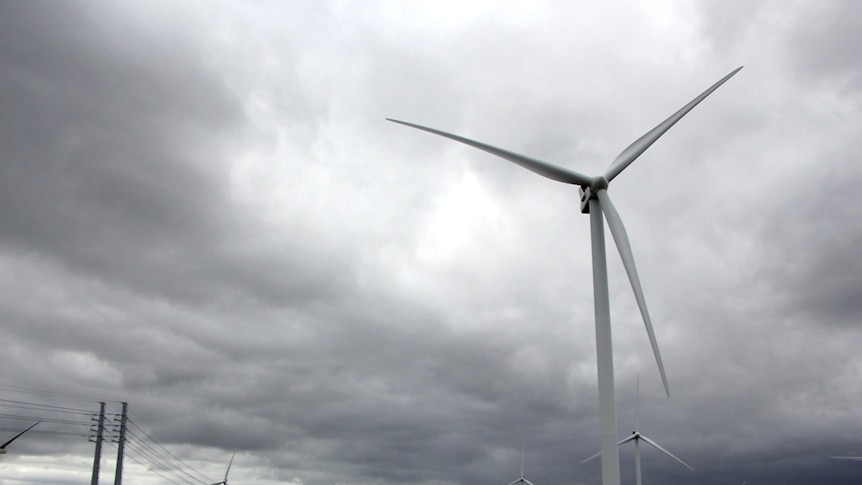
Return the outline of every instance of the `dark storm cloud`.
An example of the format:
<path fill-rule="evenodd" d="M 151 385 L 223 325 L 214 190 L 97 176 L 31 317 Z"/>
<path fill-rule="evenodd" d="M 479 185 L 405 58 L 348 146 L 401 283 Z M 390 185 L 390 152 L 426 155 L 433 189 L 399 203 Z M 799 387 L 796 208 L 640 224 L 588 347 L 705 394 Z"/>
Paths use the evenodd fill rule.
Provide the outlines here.
<path fill-rule="evenodd" d="M 90 10 L 79 4 L 36 4 L 4 3 L 3 102 L 7 108 L 3 123 L 4 158 L 2 180 L 5 212 L 2 225 L 6 239 L 40 252 L 64 257 L 69 263 L 100 273 L 139 272 L 132 268 L 149 260 L 158 265 L 159 260 L 179 248 L 187 254 L 221 228 L 215 215 L 221 211 L 230 220 L 214 169 L 205 170 L 198 157 L 215 156 L 214 165 L 218 166 L 218 151 L 205 148 L 243 117 L 238 101 L 215 82 L 200 61 L 193 47 L 176 41 L 170 32 L 136 32 L 137 25 L 108 8 Z M 35 31 L 45 35 L 25 35 Z"/>
<path fill-rule="evenodd" d="M 228 175 L 224 165 L 236 154 L 235 141 L 245 119 L 242 101 L 229 91 L 216 73 L 209 53 L 192 41 L 184 24 L 176 19 L 157 30 L 111 5 L 88 9 L 83 5 L 27 5 L 7 4 L 6 21 L 2 96 L 7 115 L 3 123 L 4 158 L 2 180 L 4 216 L 1 226 L 7 241 L 99 276 L 137 285 L 148 291 L 199 298 L 214 290 L 210 281 L 231 278 L 240 287 L 251 286 L 249 293 L 272 292 L 264 287 L 277 287 L 280 295 L 298 293 L 297 299 L 310 296 L 304 286 L 315 270 L 304 269 L 305 276 L 291 279 L 290 275 L 307 260 L 310 242 L 286 241 L 285 254 L 296 254 L 294 262 L 264 283 L 261 269 L 272 265 L 271 257 L 236 254 L 233 248 L 255 227 L 255 221 L 242 220 L 225 187 Z M 188 260 L 181 267 L 171 263 L 177 258 Z"/>
<path fill-rule="evenodd" d="M 135 423 L 185 457 L 221 474 L 231 451 L 238 450 L 231 481 L 329 483 L 508 483 L 517 478 L 523 445 L 527 477 L 535 483 L 600 483 L 599 463 L 576 464 L 596 451 L 598 440 L 588 222 L 579 212 L 576 188 L 556 185 L 480 152 L 382 120 L 399 117 L 471 136 L 587 173 L 600 172 L 621 149 L 730 69 L 746 63 L 746 69 L 698 108 L 614 182 L 613 198 L 627 224 L 671 382 L 672 400 L 663 396 L 638 311 L 612 245 L 609 250 L 620 432 L 626 434 L 633 421 L 635 375 L 641 374 L 641 429 L 697 468 L 695 474 L 645 450 L 644 471 L 652 482 L 854 483 L 853 469 L 827 461 L 828 454 L 853 453 L 857 412 L 859 269 L 852 254 L 860 242 L 855 139 L 859 120 L 851 49 L 856 6 L 838 2 L 819 7 L 773 3 L 561 6 L 393 3 L 373 6 L 346 3 L 160 4 L 130 2 L 122 5 L 5 3 L 0 7 L 0 143 L 0 250 L 4 371 L 12 383 L 130 403 Z M 92 453 L 82 442 L 44 441 L 44 453 Z M 623 450 L 623 481 L 633 480 L 632 451 Z M 21 460 L 2 464 L 20 471 Z"/>
<path fill-rule="evenodd" d="M 773 141 L 750 139 L 752 143 L 774 147 L 767 155 L 781 164 L 765 170 L 755 168 L 751 176 L 763 181 L 759 208 L 748 219 L 756 228 L 749 242 L 764 247 L 760 268 L 751 275 L 756 284 L 750 286 L 769 289 L 758 293 L 772 303 L 790 311 L 784 318 L 815 325 L 850 325 L 862 315 L 858 302 L 862 285 L 856 261 L 851 255 L 862 234 L 858 219 L 855 188 L 862 175 L 853 162 L 860 155 L 852 140 L 858 113 L 858 66 L 849 60 L 853 55 L 848 46 L 859 40 L 859 34 L 849 27 L 861 13 L 857 4 L 850 2 L 831 2 L 820 5 L 803 3 L 789 12 L 774 2 L 756 2 L 732 11 L 705 7 L 704 24 L 714 27 L 730 52 L 754 52 L 751 46 L 755 39 L 763 39 L 765 50 L 780 60 L 768 68 L 794 82 L 779 90 L 775 80 L 757 80 L 768 101 L 758 122 L 770 128 L 759 132 Z M 730 18 L 740 23 L 736 29 L 718 29 Z M 768 37 L 766 32 L 777 27 L 785 35 Z M 757 133 L 755 125 L 749 125 L 749 133 Z"/>
<path fill-rule="evenodd" d="M 857 325 L 862 311 L 862 267 L 854 255 L 862 241 L 862 229 L 856 222 L 862 215 L 857 205 L 849 202 L 856 197 L 858 180 L 862 180 L 862 171 L 854 168 L 852 160 L 858 159 L 858 149 L 843 146 L 843 153 L 837 157 L 826 152 L 821 167 L 829 186 L 829 190 L 813 190 L 808 197 L 804 194 L 812 189 L 809 182 L 793 188 L 787 201 L 779 206 L 777 212 L 785 217 L 785 223 L 778 227 L 773 224 L 768 226 L 776 243 L 770 271 L 763 276 L 774 280 L 779 296 L 787 307 L 817 325 Z M 791 204 L 800 205 L 799 209 L 789 210 Z"/>

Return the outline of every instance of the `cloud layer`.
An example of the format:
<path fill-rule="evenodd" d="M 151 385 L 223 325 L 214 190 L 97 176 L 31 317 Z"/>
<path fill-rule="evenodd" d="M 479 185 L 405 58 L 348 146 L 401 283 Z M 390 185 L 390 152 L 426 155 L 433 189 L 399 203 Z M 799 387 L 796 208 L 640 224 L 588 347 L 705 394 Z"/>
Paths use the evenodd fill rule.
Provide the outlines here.
<path fill-rule="evenodd" d="M 3 333 L 0 427 L 10 436 L 33 418 L 47 418 L 0 461 L 0 484 L 83 483 L 92 470 L 89 416 L 105 400 L 112 417 L 128 401 L 132 435 L 125 470 L 128 483 L 199 483 L 219 480 L 234 450 L 231 483 L 504 484 L 517 478 L 523 446 L 526 477 L 537 484 L 600 484 L 599 462 L 578 463 L 598 449 L 598 420 L 588 219 L 579 213 L 577 190 L 450 141 L 384 121 L 387 116 L 433 126 L 590 174 L 600 173 L 623 148 L 739 64 L 747 67 L 688 115 L 618 178 L 609 190 L 628 230 L 670 380 L 672 399 L 666 399 L 628 281 L 612 246 L 608 248 L 620 434 L 633 424 L 635 379 L 641 375 L 640 430 L 695 467 L 695 474 L 649 449 L 644 451 L 644 478 L 654 483 L 858 483 L 862 468 L 828 456 L 862 454 L 858 433 L 862 283 L 859 145 L 862 68 L 856 59 L 862 8 L 855 2 L 590 3 L 410 2 L 94 3 L 0 3 L 0 323 Z M 169 450 L 190 476 L 152 466 L 147 446 Z M 633 454 L 621 452 L 623 482 L 633 480 Z"/>

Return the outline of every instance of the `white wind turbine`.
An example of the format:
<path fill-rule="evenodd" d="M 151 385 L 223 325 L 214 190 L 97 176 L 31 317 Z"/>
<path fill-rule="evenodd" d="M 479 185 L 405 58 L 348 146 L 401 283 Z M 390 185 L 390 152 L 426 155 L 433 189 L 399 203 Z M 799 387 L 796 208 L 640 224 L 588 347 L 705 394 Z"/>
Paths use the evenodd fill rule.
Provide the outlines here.
<path fill-rule="evenodd" d="M 669 389 L 664 369 L 639 280 L 627 234 L 621 219 L 607 193 L 608 184 L 626 168 L 671 127 L 704 99 L 739 71 L 739 67 L 724 77 L 660 124 L 635 141 L 619 154 L 604 174 L 592 177 L 552 164 L 450 133 L 412 123 L 386 118 L 390 121 L 439 135 L 479 149 L 512 162 L 545 177 L 560 182 L 580 186 L 581 202 L 581 212 L 590 214 L 597 357 L 598 385 L 601 437 L 602 475 L 604 485 L 619 485 L 619 455 L 617 445 L 617 426 L 615 410 L 613 362 L 603 214 L 606 218 L 634 292 L 658 366 L 665 390 L 669 397 Z"/>
<path fill-rule="evenodd" d="M 521 467 L 520 472 L 520 478 L 511 482 L 509 485 L 513 485 L 522 483 L 529 485 L 535 485 L 524 477 L 524 451 L 522 447 Z"/>
<path fill-rule="evenodd" d="M 618 447 L 628 442 L 634 442 L 635 450 L 636 485 L 642 485 L 641 461 L 640 456 L 640 441 L 647 443 L 683 465 L 693 471 L 695 470 L 686 463 L 646 436 L 640 433 L 638 420 L 639 410 L 639 377 L 636 384 L 635 421 L 635 425 L 634 430 L 631 435 L 618 442 Z M 600 452 L 582 461 L 584 463 L 597 457 L 602 453 Z"/>
<path fill-rule="evenodd" d="M 234 452 L 231 458 L 228 466 L 225 473 L 224 479 L 221 481 L 213 483 L 209 485 L 228 485 L 228 475 L 233 461 L 235 456 L 235 452 Z"/>

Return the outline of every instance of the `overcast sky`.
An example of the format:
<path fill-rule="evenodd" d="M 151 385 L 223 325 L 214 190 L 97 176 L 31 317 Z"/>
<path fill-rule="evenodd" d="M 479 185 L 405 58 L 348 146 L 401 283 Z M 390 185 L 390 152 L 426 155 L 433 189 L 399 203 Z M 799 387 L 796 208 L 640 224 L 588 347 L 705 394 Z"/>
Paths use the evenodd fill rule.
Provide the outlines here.
<path fill-rule="evenodd" d="M 126 400 L 132 427 L 124 484 L 200 483 L 219 480 L 235 450 L 230 483 L 504 485 L 519 477 L 523 446 L 525 476 L 537 485 L 600 484 L 600 461 L 579 464 L 599 448 L 589 217 L 580 214 L 577 187 L 555 183 L 481 151 L 383 120 L 401 118 L 467 136 L 591 175 L 601 173 L 622 149 L 737 66 L 746 67 L 689 114 L 612 183 L 609 191 L 626 224 L 668 375 L 671 398 L 664 391 L 630 287 L 613 244 L 608 249 L 620 437 L 632 432 L 637 378 L 640 374 L 640 430 L 694 467 L 694 473 L 652 449 L 642 448 L 645 484 L 859 484 L 862 463 L 830 460 L 830 455 L 862 455 L 862 190 L 862 29 L 862 3 L 855 1 L 589 2 L 413 1 L 0 2 L 0 442 L 39 418 L 46 420 L 0 455 L 0 484 L 89 484 L 94 446 L 86 440 L 89 415 L 105 400 L 111 420 Z M 171 454 L 191 475 L 153 468 L 145 451 L 150 445 Z M 101 482 L 112 483 L 116 444 L 105 443 Z M 622 483 L 634 482 L 633 453 L 629 446 L 621 452 Z"/>

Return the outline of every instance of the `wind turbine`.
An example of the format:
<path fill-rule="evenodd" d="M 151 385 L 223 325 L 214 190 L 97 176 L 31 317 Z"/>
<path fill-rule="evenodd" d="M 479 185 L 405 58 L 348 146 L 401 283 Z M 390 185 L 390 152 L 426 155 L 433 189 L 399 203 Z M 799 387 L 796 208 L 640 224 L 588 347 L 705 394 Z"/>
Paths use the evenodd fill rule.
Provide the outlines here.
<path fill-rule="evenodd" d="M 641 461 L 640 456 L 640 441 L 647 443 L 683 465 L 693 471 L 695 470 L 683 461 L 668 451 L 646 436 L 639 432 L 638 418 L 639 402 L 639 377 L 636 384 L 635 421 L 635 428 L 632 434 L 628 437 L 618 442 L 618 447 L 628 442 L 634 442 L 635 450 L 636 485 L 642 485 Z M 602 453 L 600 452 L 582 461 L 584 463 L 597 457 Z"/>
<path fill-rule="evenodd" d="M 6 454 L 6 447 L 17 439 L 40 423 L 42 421 L 38 421 L 13 437 L 1 445 L 0 446 L 0 454 Z"/>
<path fill-rule="evenodd" d="M 609 183 L 626 168 L 670 128 L 704 99 L 739 71 L 739 67 L 724 77 L 664 121 L 632 143 L 617 156 L 604 174 L 591 177 L 562 167 L 450 133 L 408 122 L 387 118 L 387 120 L 438 135 L 479 149 L 509 161 L 552 180 L 579 186 L 581 198 L 581 212 L 590 214 L 598 380 L 601 438 L 602 476 L 604 485 L 619 485 L 619 455 L 617 445 L 617 428 L 615 408 L 613 362 L 603 212 L 607 221 L 635 295 L 657 363 L 665 390 L 669 397 L 669 389 L 658 347 L 643 295 L 627 234 L 621 219 L 607 192 Z"/>
<path fill-rule="evenodd" d="M 829 458 L 833 459 L 842 460 L 859 461 L 862 461 L 862 456 L 832 456 Z"/>
<path fill-rule="evenodd" d="M 235 452 L 234 452 L 231 458 L 228 466 L 225 473 L 224 479 L 221 481 L 210 484 L 211 485 L 228 485 L 228 475 L 233 461 L 235 456 Z"/>
<path fill-rule="evenodd" d="M 524 478 L 524 451 L 522 447 L 522 454 L 520 474 L 520 478 L 516 480 L 511 482 L 509 485 L 513 485 L 521 483 L 529 485 L 534 485 L 533 483 L 528 480 Z"/>

